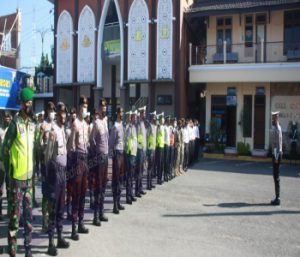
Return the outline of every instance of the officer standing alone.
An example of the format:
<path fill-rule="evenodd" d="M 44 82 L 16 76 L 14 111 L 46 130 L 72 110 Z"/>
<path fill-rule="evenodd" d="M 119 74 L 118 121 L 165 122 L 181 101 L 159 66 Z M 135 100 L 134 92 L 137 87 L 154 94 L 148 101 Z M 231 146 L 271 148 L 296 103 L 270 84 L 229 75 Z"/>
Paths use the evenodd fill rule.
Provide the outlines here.
<path fill-rule="evenodd" d="M 270 138 L 272 154 L 273 173 L 273 177 L 275 186 L 275 199 L 271 201 L 271 205 L 280 205 L 280 170 L 279 170 L 282 157 L 282 132 L 281 127 L 279 123 L 279 112 L 272 112 L 272 128 Z"/>

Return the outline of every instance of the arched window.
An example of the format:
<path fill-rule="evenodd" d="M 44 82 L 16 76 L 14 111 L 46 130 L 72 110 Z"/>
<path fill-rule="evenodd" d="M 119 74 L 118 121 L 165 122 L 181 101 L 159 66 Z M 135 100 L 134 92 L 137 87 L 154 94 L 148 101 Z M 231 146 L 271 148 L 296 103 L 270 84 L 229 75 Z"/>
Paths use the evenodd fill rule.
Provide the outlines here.
<path fill-rule="evenodd" d="M 89 6 L 85 6 L 82 11 L 79 18 L 78 31 L 78 59 L 77 74 L 77 78 L 78 82 L 95 82 L 95 17 L 93 12 Z"/>
<path fill-rule="evenodd" d="M 172 0 L 159 0 L 157 13 L 157 41 L 156 76 L 157 79 L 172 79 L 173 74 L 172 70 L 173 64 L 172 56 L 173 56 L 173 8 Z"/>
<path fill-rule="evenodd" d="M 73 22 L 70 13 L 64 10 L 60 15 L 58 20 L 57 29 L 57 52 L 56 61 L 57 59 L 56 82 L 59 83 L 71 83 L 73 80 L 73 66 L 72 68 L 73 62 Z"/>
<path fill-rule="evenodd" d="M 147 5 L 144 0 L 136 0 L 132 3 L 129 14 L 128 29 L 128 80 L 148 80 L 149 53 L 149 16 L 148 9 Z"/>

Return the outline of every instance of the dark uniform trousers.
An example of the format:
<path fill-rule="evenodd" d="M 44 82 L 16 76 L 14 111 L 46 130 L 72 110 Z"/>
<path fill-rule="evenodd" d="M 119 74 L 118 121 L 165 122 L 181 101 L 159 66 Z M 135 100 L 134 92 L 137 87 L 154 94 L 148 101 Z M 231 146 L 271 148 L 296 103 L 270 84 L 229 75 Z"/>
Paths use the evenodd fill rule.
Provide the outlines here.
<path fill-rule="evenodd" d="M 95 184 L 94 197 L 95 205 L 94 210 L 95 214 L 99 213 L 99 215 L 103 215 L 104 207 L 104 201 L 107 182 L 108 170 L 108 154 L 103 154 L 101 153 L 97 155 L 97 166 L 95 169 L 94 180 L 95 178 Z"/>
<path fill-rule="evenodd" d="M 26 251 L 31 249 L 32 233 L 32 179 L 22 181 L 11 179 L 10 182 L 10 194 L 9 200 L 11 203 L 11 209 L 9 212 L 8 237 L 8 246 L 9 254 L 15 256 L 17 249 L 17 236 L 18 234 L 21 209 L 21 203 L 23 208 L 24 240 L 24 245 Z"/>
<path fill-rule="evenodd" d="M 189 156 L 189 143 L 184 143 L 184 153 L 183 168 L 186 172 L 188 168 Z"/>
<path fill-rule="evenodd" d="M 164 179 L 166 182 L 169 178 L 170 174 L 170 146 L 169 146 L 165 144 L 164 149 Z"/>
<path fill-rule="evenodd" d="M 170 149 L 169 154 L 169 178 L 175 177 L 174 174 L 174 163 L 175 149 L 174 145 L 172 145 L 168 148 Z"/>
<path fill-rule="evenodd" d="M 191 140 L 189 143 L 189 165 L 190 165 L 194 162 L 195 150 L 195 140 Z"/>
<path fill-rule="evenodd" d="M 136 163 L 137 161 L 135 177 L 136 181 L 135 188 L 135 193 L 136 195 L 140 194 L 143 190 L 143 186 L 142 181 L 144 170 L 145 154 L 142 148 L 137 150 L 137 154 Z"/>
<path fill-rule="evenodd" d="M 48 166 L 49 174 L 52 174 L 50 179 L 51 189 L 50 206 L 51 206 L 49 214 L 49 220 L 48 233 L 50 238 L 54 238 L 55 228 L 56 227 L 58 235 L 62 233 L 63 225 L 63 221 L 65 202 L 65 198 L 66 176 L 66 167 L 59 164 L 54 161 L 50 161 Z"/>
<path fill-rule="evenodd" d="M 88 154 L 76 152 L 76 163 L 74 171 L 74 176 L 72 173 L 70 178 L 72 190 L 72 221 L 73 225 L 75 225 L 79 218 L 79 223 L 83 222 L 84 214 L 85 200 L 85 196 L 87 188 L 87 178 L 88 174 L 87 155 Z"/>
<path fill-rule="evenodd" d="M 115 150 L 113 155 L 112 176 L 112 187 L 114 203 L 120 204 L 121 193 L 122 189 L 121 188 L 121 175 L 123 174 L 124 164 L 124 155 L 123 151 L 117 150 Z"/>
<path fill-rule="evenodd" d="M 135 170 L 136 162 L 136 156 L 131 155 L 127 154 L 127 164 L 126 181 L 126 198 L 127 200 L 131 200 L 133 197 L 133 178 Z"/>
<path fill-rule="evenodd" d="M 148 159 L 147 176 L 147 188 L 150 189 L 152 188 L 152 179 L 155 171 L 155 150 L 149 149 L 148 150 L 147 155 Z"/>
<path fill-rule="evenodd" d="M 281 158 L 281 154 L 280 156 L 279 154 L 278 161 L 276 164 L 274 156 L 272 157 L 273 171 L 273 176 L 275 187 L 275 194 L 276 198 L 280 198 L 280 171 L 279 169 L 282 157 Z"/>
<path fill-rule="evenodd" d="M 66 186 L 67 192 L 66 201 L 67 211 L 68 215 L 71 215 L 72 194 L 72 177 L 73 179 L 75 175 L 76 161 L 76 153 L 72 151 L 69 151 L 67 155 L 67 164 L 66 177 L 67 175 L 66 182 Z"/>
<path fill-rule="evenodd" d="M 157 147 L 157 157 L 156 161 L 157 173 L 157 182 L 160 183 L 162 182 L 163 170 L 164 164 L 163 166 L 164 162 L 164 148 Z"/>

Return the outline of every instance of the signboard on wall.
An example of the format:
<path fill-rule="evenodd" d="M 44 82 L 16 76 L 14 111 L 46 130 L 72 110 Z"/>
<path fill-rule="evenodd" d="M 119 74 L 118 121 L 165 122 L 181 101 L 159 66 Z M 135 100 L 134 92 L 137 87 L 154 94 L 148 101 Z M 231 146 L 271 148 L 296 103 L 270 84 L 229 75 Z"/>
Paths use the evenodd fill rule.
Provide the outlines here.
<path fill-rule="evenodd" d="M 297 125 L 300 126 L 300 97 L 298 96 L 273 96 L 271 102 L 271 111 L 280 111 L 279 115 L 280 119 L 279 120 L 283 131 L 286 131 L 289 127 L 290 122 L 295 121 L 299 124 Z"/>
<path fill-rule="evenodd" d="M 20 89 L 25 86 L 26 80 L 26 74 L 7 67 L 0 66 L 0 109 L 15 110 L 19 110 L 20 108 L 20 104 L 18 96 L 19 94 Z"/>

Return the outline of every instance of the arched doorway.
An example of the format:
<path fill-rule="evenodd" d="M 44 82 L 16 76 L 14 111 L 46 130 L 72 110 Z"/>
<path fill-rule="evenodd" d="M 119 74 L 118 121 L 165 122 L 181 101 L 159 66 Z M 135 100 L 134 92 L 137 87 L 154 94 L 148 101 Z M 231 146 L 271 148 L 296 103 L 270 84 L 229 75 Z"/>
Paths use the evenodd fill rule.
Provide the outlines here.
<path fill-rule="evenodd" d="M 123 23 L 118 1 L 106 0 L 100 20 L 98 42 L 98 57 L 97 80 L 97 88 L 101 90 L 101 96 L 107 100 L 108 108 L 108 114 L 109 118 L 113 118 L 117 108 L 120 104 L 120 89 L 123 85 L 123 66 L 124 60 L 123 41 Z M 98 99 L 94 102 L 98 105 Z"/>

